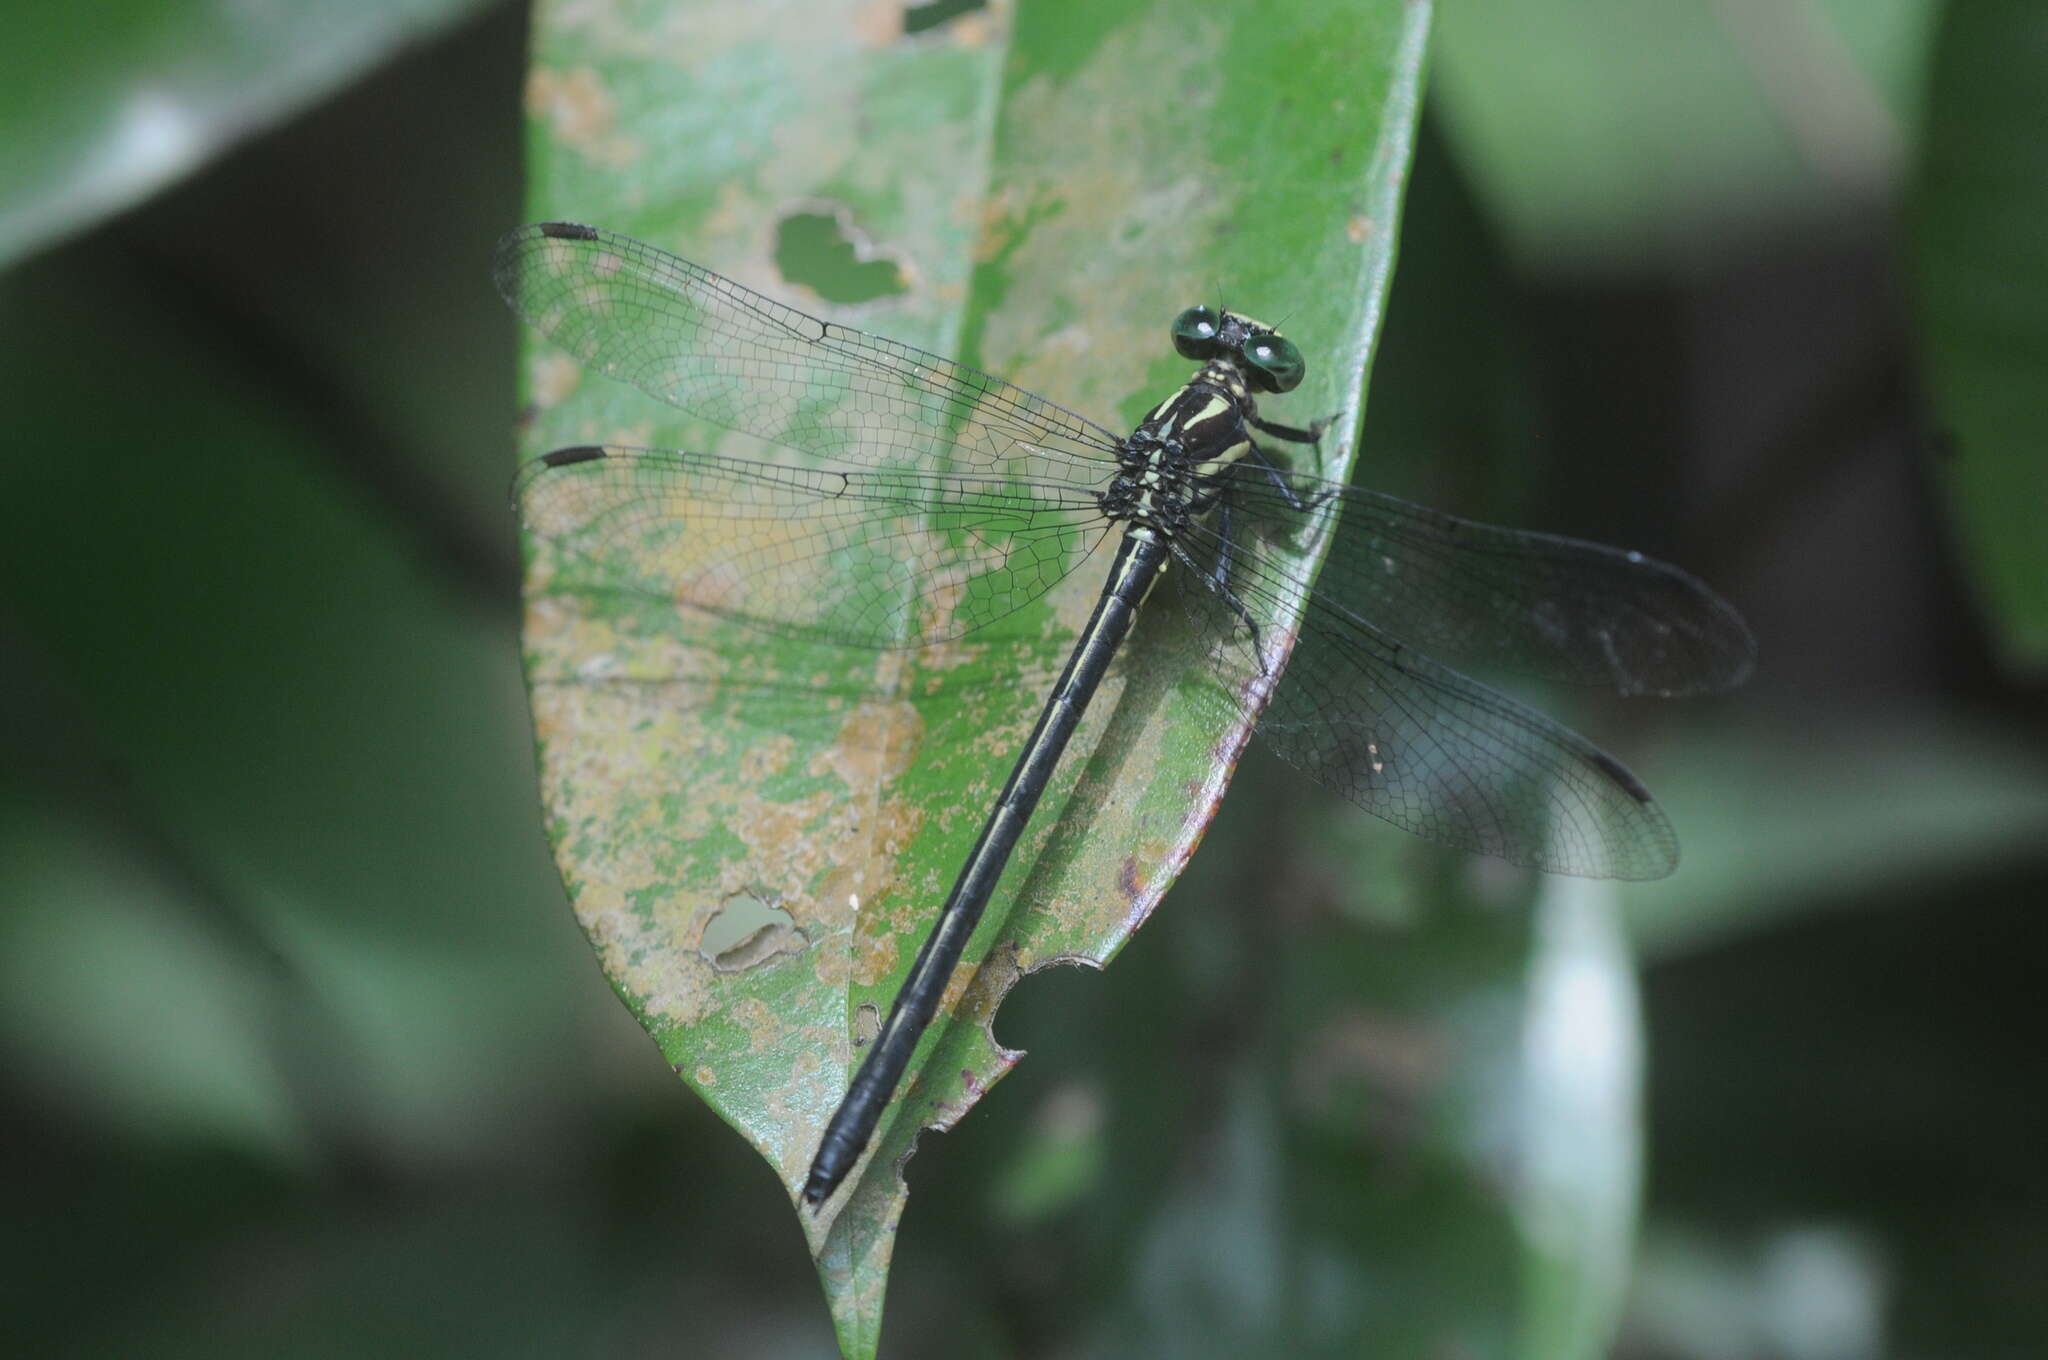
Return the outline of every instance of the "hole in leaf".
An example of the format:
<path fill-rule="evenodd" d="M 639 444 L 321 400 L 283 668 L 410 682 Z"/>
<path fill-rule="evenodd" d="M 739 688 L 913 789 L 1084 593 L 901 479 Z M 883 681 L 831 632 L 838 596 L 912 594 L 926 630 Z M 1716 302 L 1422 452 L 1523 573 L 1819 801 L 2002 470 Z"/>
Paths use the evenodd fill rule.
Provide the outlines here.
<path fill-rule="evenodd" d="M 778 225 L 775 260 L 785 280 L 807 286 L 830 303 L 857 304 L 908 291 L 901 261 L 882 252 L 852 226 L 850 214 L 842 207 L 815 205 L 784 217 Z"/>
<path fill-rule="evenodd" d="M 907 37 L 931 30 L 965 14 L 987 8 L 985 0 L 929 0 L 928 3 L 905 6 L 903 14 L 903 31 Z"/>
<path fill-rule="evenodd" d="M 864 1047 L 876 1038 L 881 1029 L 881 1016 L 878 1007 L 871 1003 L 863 1002 L 858 1005 L 855 1012 L 854 1041 L 856 1047 Z"/>
<path fill-rule="evenodd" d="M 761 893 L 745 892 L 729 896 L 705 925 L 698 952 L 719 972 L 739 972 L 749 970 L 780 954 L 800 951 L 806 943 L 790 914 Z"/>

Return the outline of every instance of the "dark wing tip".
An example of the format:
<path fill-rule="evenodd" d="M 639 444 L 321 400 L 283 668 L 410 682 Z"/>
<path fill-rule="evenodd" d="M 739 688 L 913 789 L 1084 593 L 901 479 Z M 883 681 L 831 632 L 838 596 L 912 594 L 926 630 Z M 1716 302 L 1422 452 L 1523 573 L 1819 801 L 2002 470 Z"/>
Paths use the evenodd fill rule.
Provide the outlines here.
<path fill-rule="evenodd" d="M 1625 879 L 1639 884 L 1677 874 L 1677 835 L 1650 792 L 1629 768 L 1605 751 L 1591 746 L 1584 751 L 1585 761 L 1607 777 L 1637 807 L 1620 815 L 1620 824 L 1610 827 L 1611 834 L 1599 838 L 1608 848 L 1598 864 L 1558 864 L 1565 872 L 1596 879 Z"/>
<path fill-rule="evenodd" d="M 491 272 L 501 294 L 516 312 L 524 312 L 519 295 L 521 274 L 528 268 L 527 259 L 535 242 L 547 239 L 578 241 L 598 241 L 603 235 L 598 228 L 576 223 L 550 221 L 525 225 L 513 229 L 500 238 L 494 249 Z"/>
<path fill-rule="evenodd" d="M 1650 881 L 1664 878 L 1675 872 L 1680 858 L 1677 837 L 1646 786 L 1620 761 L 1595 747 L 1585 751 L 1585 759 L 1635 803 L 1639 814 L 1627 819 L 1630 828 L 1617 851 L 1611 853 L 1608 862 L 1596 871 L 1583 868 L 1569 868 L 1565 871 L 1632 881 Z"/>
<path fill-rule="evenodd" d="M 1596 749 L 1587 752 L 1587 758 L 1610 779 L 1639 804 L 1647 804 L 1653 801 L 1652 796 L 1646 786 L 1618 760 L 1604 752 Z"/>
<path fill-rule="evenodd" d="M 552 470 L 605 459 L 610 456 L 602 446 L 587 445 L 565 447 L 551 451 L 525 463 L 514 477 L 510 491 L 512 503 L 516 511 L 521 505 L 526 491 L 534 482 Z"/>

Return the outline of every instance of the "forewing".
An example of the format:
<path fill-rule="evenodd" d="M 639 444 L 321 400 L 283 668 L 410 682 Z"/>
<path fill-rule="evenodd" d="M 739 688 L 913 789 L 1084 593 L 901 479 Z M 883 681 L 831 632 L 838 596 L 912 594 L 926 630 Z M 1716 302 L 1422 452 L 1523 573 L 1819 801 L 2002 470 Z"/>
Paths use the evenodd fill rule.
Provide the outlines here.
<path fill-rule="evenodd" d="M 1736 611 L 1702 583 L 1680 569 L 1638 554 L 1586 541 L 1466 521 L 1374 491 L 1287 474 L 1295 498 L 1324 501 L 1339 514 L 1335 542 L 1317 580 L 1318 589 L 1388 636 L 1429 653 L 1499 667 L 1537 678 L 1609 687 L 1625 695 L 1675 696 L 1719 691 L 1743 683 L 1754 664 L 1755 640 Z M 1258 469 L 1246 468 L 1232 489 L 1239 519 L 1250 534 L 1285 539 L 1298 531 L 1307 516 Z"/>
<path fill-rule="evenodd" d="M 561 450 L 526 465 L 514 486 L 521 518 L 550 554 L 544 590 L 552 593 L 625 591 L 796 635 L 843 644 L 877 647 L 918 646 L 971 632 L 1043 594 L 1084 556 L 1107 530 L 1092 496 L 985 476 L 892 469 L 845 473 L 666 450 L 605 446 Z"/>
<path fill-rule="evenodd" d="M 670 254 L 618 234 L 577 224 L 541 223 L 516 229 L 501 240 L 494 255 L 493 276 L 506 301 L 537 329 L 590 366 L 710 422 L 845 466 L 943 468 L 1094 487 L 1114 470 L 1115 436 L 1044 399 L 977 370 L 899 343 L 819 320 Z"/>

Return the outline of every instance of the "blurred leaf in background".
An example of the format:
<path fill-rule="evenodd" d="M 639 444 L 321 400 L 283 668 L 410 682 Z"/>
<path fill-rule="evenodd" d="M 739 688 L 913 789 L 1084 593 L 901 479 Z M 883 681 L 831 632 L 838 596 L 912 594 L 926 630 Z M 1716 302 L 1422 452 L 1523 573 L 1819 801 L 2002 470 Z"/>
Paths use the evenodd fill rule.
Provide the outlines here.
<path fill-rule="evenodd" d="M 284 5 L 250 5 L 211 0 L 166 5 L 155 0 L 113 0 L 91 5 L 27 5 L 12 7 L 0 60 L 0 265 L 14 260 L 139 201 L 203 166 L 237 142 L 309 106 L 407 47 L 480 11 L 483 0 L 354 0 Z"/>
<path fill-rule="evenodd" d="M 2048 325 L 2048 253 L 2041 249 L 2041 228 L 2048 215 L 2048 148 L 2040 134 L 2048 122 L 2048 90 L 2037 77 L 2048 59 L 2048 31 L 2040 6 L 2023 0 L 1951 0 L 1932 54 L 1927 145 L 1910 200 L 1922 345 L 1932 391 L 1952 434 L 1940 470 L 1961 553 L 2005 660 L 2037 681 L 2048 671 Z"/>
<path fill-rule="evenodd" d="M 1940 0 L 1496 0 L 1446 11 L 1434 74 L 1448 134 L 1496 213 L 1509 251 L 1525 266 L 1544 272 L 1617 273 L 1710 253 L 1733 235 L 1828 220 L 1847 207 L 1876 210 L 1896 191 L 1917 132 L 1925 44 Z"/>

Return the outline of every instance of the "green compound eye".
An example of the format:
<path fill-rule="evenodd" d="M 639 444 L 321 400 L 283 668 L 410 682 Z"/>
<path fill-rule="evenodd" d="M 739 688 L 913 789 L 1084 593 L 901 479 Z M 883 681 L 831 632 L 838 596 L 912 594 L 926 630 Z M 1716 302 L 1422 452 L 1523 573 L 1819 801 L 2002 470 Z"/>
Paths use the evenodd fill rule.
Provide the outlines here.
<path fill-rule="evenodd" d="M 1305 373 L 1305 366 L 1301 354 L 1293 344 L 1278 334 L 1268 333 L 1250 338 L 1242 348 L 1243 357 L 1259 384 L 1271 392 L 1282 393 L 1292 390 L 1300 383 Z"/>
<path fill-rule="evenodd" d="M 1193 360 L 1206 360 L 1215 354 L 1222 319 L 1215 310 L 1206 306 L 1195 306 L 1185 310 L 1174 321 L 1172 331 L 1175 348 L 1181 356 Z"/>

